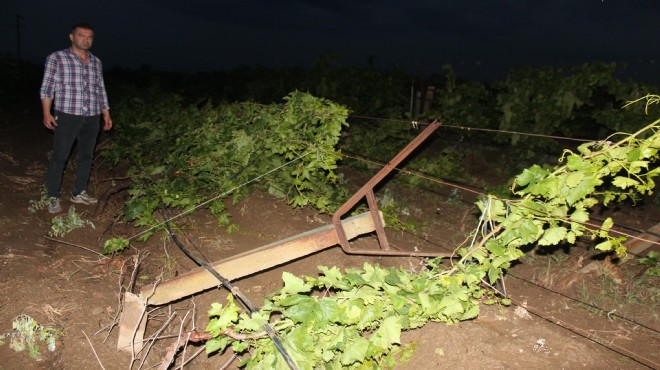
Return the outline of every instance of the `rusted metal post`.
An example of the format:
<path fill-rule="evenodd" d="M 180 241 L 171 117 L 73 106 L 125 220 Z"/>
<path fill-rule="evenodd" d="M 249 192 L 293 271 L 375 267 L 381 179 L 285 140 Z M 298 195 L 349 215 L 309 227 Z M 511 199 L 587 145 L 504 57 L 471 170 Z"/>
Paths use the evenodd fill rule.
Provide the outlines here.
<path fill-rule="evenodd" d="M 125 293 L 125 304 L 120 319 L 118 349 L 128 351 L 141 349 L 147 319 L 144 315 L 145 309 L 148 305 L 162 305 L 220 285 L 219 281 L 204 268 L 200 267 L 156 285 L 149 285 L 142 288 L 139 294 Z M 327 225 L 212 263 L 213 267 L 225 278 L 231 281 L 240 278 L 277 266 L 337 245 L 338 241 L 334 225 Z M 370 212 L 348 218 L 342 221 L 343 228 L 351 239 L 359 235 L 374 232 L 376 219 L 382 225 L 382 214 Z"/>
<path fill-rule="evenodd" d="M 349 211 L 361 200 L 366 197 L 369 209 L 372 215 L 379 214 L 377 203 L 374 194 L 373 189 L 388 175 L 441 125 L 437 120 L 430 124 L 386 165 L 334 213 L 332 220 L 336 230 L 340 245 L 345 252 L 351 254 L 396 255 L 438 256 L 438 253 L 418 253 L 391 251 L 387 239 L 384 229 L 384 225 L 380 222 L 380 218 L 374 217 L 374 222 L 381 250 L 379 251 L 354 249 L 350 245 L 342 224 L 341 218 Z"/>

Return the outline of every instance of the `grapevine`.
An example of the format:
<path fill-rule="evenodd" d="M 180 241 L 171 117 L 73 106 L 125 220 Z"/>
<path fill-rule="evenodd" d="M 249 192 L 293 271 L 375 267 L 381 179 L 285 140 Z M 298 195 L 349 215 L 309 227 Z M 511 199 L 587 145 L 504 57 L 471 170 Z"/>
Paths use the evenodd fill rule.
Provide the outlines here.
<path fill-rule="evenodd" d="M 118 137 L 104 153 L 104 157 L 117 164 L 128 158 L 131 165 L 127 175 L 134 181 L 128 192 L 130 196 L 124 207 L 124 219 L 139 227 L 156 228 L 159 224 L 155 213 L 159 209 L 161 200 L 167 208 L 189 212 L 201 206 L 206 206 L 222 225 L 234 229 L 223 201 L 231 194 L 233 201 L 238 201 L 252 189 L 259 188 L 287 201 L 293 207 L 312 206 L 322 212 L 330 212 L 346 192 L 337 185 L 339 180 L 334 171 L 341 154 L 336 148 L 341 129 L 346 125 L 347 109 L 331 102 L 298 91 L 286 96 L 284 104 L 263 105 L 251 102 L 221 105 L 217 107 L 208 104 L 200 108 L 193 106 L 182 107 L 180 100 L 171 96 L 153 107 L 146 101 L 131 99 L 118 109 L 117 120 L 127 120 Z M 241 186 L 265 173 L 270 173 L 253 186 Z M 137 137 L 143 139 L 136 145 L 132 140 Z M 142 239 L 148 238 L 152 232 L 142 234 Z M 284 169 L 273 172 L 276 167 Z M 163 129 L 154 130 L 155 126 Z"/>
<path fill-rule="evenodd" d="M 241 365 L 256 369 L 287 368 L 271 342 L 260 331 L 264 323 L 270 323 L 278 332 L 291 356 L 301 369 L 326 368 L 377 368 L 392 367 L 397 359 L 405 361 L 411 348 L 401 343 L 400 332 L 424 326 L 428 321 L 451 323 L 478 317 L 480 302 L 510 304 L 508 299 L 495 299 L 482 282 L 493 283 L 502 277 L 512 262 L 523 255 L 521 247 L 532 244 L 547 246 L 563 243 L 574 244 L 579 237 L 588 237 L 598 241 L 596 249 L 625 254 L 622 238 L 609 235 L 614 220 L 608 218 L 600 227 L 590 223 L 589 210 L 597 205 L 638 199 L 640 195 L 651 194 L 655 184 L 653 180 L 660 172 L 657 163 L 660 146 L 660 119 L 633 134 L 616 134 L 603 141 L 582 144 L 576 151 L 566 150 L 560 160 L 560 164 L 550 169 L 532 166 L 517 176 L 511 188 L 514 200 L 488 196 L 477 203 L 482 213 L 479 229 L 474 232 L 471 244 L 457 247 L 457 259 L 448 267 L 438 259 L 430 260 L 426 269 L 416 274 L 395 268 L 386 269 L 365 264 L 362 269 L 348 269 L 343 273 L 335 267 L 319 267 L 321 274 L 317 277 L 283 274 L 284 287 L 266 299 L 260 311 L 250 317 L 239 309 L 229 294 L 226 304 L 215 303 L 209 311 L 211 319 L 206 329 L 213 337 L 207 344 L 207 353 L 222 351 L 230 347 L 237 353 L 250 353 Z M 658 97 L 650 96 L 647 102 L 651 103 Z"/>

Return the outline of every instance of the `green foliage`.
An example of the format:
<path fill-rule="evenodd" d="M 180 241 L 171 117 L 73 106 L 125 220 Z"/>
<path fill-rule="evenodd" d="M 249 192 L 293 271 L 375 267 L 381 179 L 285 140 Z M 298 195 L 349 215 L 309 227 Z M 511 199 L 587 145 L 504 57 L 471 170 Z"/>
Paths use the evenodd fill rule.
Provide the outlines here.
<path fill-rule="evenodd" d="M 36 200 L 31 199 L 29 202 L 28 211 L 31 213 L 35 213 L 40 210 L 45 208 L 49 205 L 50 201 L 50 199 L 47 194 L 45 187 L 41 189 L 40 194 L 40 199 Z"/>
<path fill-rule="evenodd" d="M 550 246 L 562 243 L 574 244 L 579 237 L 588 237 L 599 242 L 594 248 L 604 251 L 614 250 L 619 255 L 625 254 L 624 237 L 611 236 L 608 232 L 613 225 L 613 220 L 609 217 L 598 229 L 590 223 L 589 210 L 599 203 L 606 206 L 614 202 L 635 201 L 642 195 L 651 194 L 655 184 L 654 179 L 660 172 L 657 163 L 660 146 L 660 119 L 631 135 L 621 133 L 619 142 L 603 141 L 582 144 L 576 152 L 566 150 L 560 161 L 566 164 L 549 169 L 535 165 L 525 170 L 515 178 L 512 190 L 517 199 L 503 200 L 492 196 L 477 203 L 484 214 L 483 222 L 491 226 L 490 232 L 478 246 L 459 250 L 464 262 L 477 261 L 481 269 L 486 269 L 491 283 L 499 279 L 512 261 L 522 256 L 520 247 L 532 244 Z"/>
<path fill-rule="evenodd" d="M 222 202 L 230 193 L 235 203 L 257 187 L 285 200 L 294 207 L 312 206 L 322 212 L 331 212 L 345 194 L 334 171 L 341 154 L 336 147 L 342 127 L 346 126 L 347 110 L 336 104 L 298 91 L 286 96 L 283 104 L 262 105 L 250 102 L 212 106 L 208 104 L 200 108 L 193 106 L 182 106 L 176 97 L 154 102 L 135 100 L 126 102 L 127 106 L 119 110 L 117 121 L 125 122 L 118 137 L 103 155 L 115 163 L 127 158 L 133 162 L 129 174 L 134 181 L 124 208 L 125 221 L 134 221 L 135 226 L 152 226 L 160 225 L 155 215 L 162 201 L 166 207 L 187 212 L 203 205 L 209 208 L 221 225 L 231 227 L 231 219 Z M 260 180 L 249 187 L 241 186 L 255 179 Z M 138 145 L 132 140 L 137 137 L 142 139 Z"/>
<path fill-rule="evenodd" d="M 471 244 L 457 248 L 456 253 L 459 259 L 446 268 L 439 259 L 428 260 L 428 268 L 416 274 L 394 268 L 385 269 L 365 263 L 362 269 L 347 269 L 344 274 L 336 268 L 320 267 L 320 277 L 297 277 L 289 273 L 283 273 L 284 287 L 267 299 L 259 312 L 251 316 L 241 313 L 230 295 L 225 306 L 215 302 L 208 314 L 212 317 L 206 329 L 214 338 L 207 343 L 207 354 L 231 347 L 235 352 L 251 354 L 241 363 L 249 368 L 287 368 L 272 342 L 260 329 L 268 322 L 277 331 L 290 355 L 301 369 L 326 368 L 381 368 L 394 366 L 394 353 L 402 349 L 400 336 L 402 331 L 420 327 L 431 321 L 451 323 L 476 317 L 479 313 L 479 303 L 510 305 L 511 299 L 491 297 L 482 282 L 492 284 L 501 278 L 512 262 L 523 256 L 521 247 L 534 244 L 549 246 L 565 243 L 574 244 L 577 238 L 585 236 L 601 241 L 595 248 L 625 253 L 621 238 L 608 235 L 614 221 L 609 218 L 598 228 L 589 223 L 589 210 L 597 204 L 608 204 L 636 198 L 641 195 L 650 194 L 655 185 L 654 179 L 660 172 L 657 163 L 660 146 L 660 120 L 632 134 L 623 136 L 618 142 L 602 141 L 580 145 L 577 152 L 566 150 L 560 161 L 566 163 L 549 169 L 536 165 L 525 170 L 514 179 L 512 200 L 488 196 L 478 202 L 482 217 Z M 657 97 L 649 96 L 647 102 L 654 102 Z M 649 259 L 644 262 L 657 263 Z"/>
<path fill-rule="evenodd" d="M 447 276 L 440 279 L 434 277 L 436 271 L 426 270 L 417 275 L 395 268 L 385 269 L 365 263 L 362 269 L 349 269 L 342 273 L 335 267 L 318 267 L 323 273 L 318 277 L 299 277 L 283 272 L 284 287 L 268 299 L 261 310 L 250 317 L 239 310 L 230 294 L 225 305 L 214 303 L 209 313 L 212 318 L 205 330 L 216 337 L 207 343 L 207 354 L 231 347 L 238 353 L 250 352 L 250 357 L 242 363 L 249 368 L 286 368 L 285 364 L 270 339 L 261 332 L 263 325 L 268 322 L 277 330 L 288 352 L 301 369 L 324 368 L 332 369 L 353 368 L 392 368 L 395 355 L 405 350 L 401 345 L 401 331 L 421 327 L 429 320 L 451 323 L 476 317 L 479 312 L 478 298 L 483 294 L 480 289 L 462 284 L 459 277 Z M 256 339 L 244 340 L 235 338 L 256 337 Z"/>
<path fill-rule="evenodd" d="M 113 238 L 109 239 L 104 242 L 104 246 L 102 250 L 102 254 L 106 254 L 104 255 L 120 252 L 129 247 L 129 240 L 121 237 L 116 237 L 118 238 Z"/>
<path fill-rule="evenodd" d="M 441 122 L 454 125 L 460 125 L 468 127 L 493 128 L 497 127 L 497 117 L 499 117 L 497 106 L 496 91 L 489 87 L 485 84 L 473 81 L 461 81 L 454 70 L 449 64 L 443 67 L 445 82 L 443 88 L 438 90 L 434 100 L 435 105 L 429 115 L 432 118 L 437 119 Z"/>
<path fill-rule="evenodd" d="M 647 118 L 639 107 L 631 108 L 621 112 L 621 108 L 625 102 L 645 93 L 645 87 L 633 82 L 623 82 L 614 76 L 619 66 L 615 64 L 592 63 L 579 66 L 571 66 L 555 68 L 527 67 L 513 70 L 504 82 L 496 84 L 498 107 L 501 112 L 499 129 L 520 132 L 582 138 L 592 138 L 601 130 L 605 135 L 621 130 L 632 132 L 645 123 Z M 529 149 L 556 149 L 555 141 L 520 135 L 501 135 L 497 138 L 514 146 L 524 145 Z"/>
<path fill-rule="evenodd" d="M 49 236 L 63 236 L 73 230 L 84 227 L 89 226 L 94 229 L 95 225 L 91 221 L 82 219 L 76 211 L 74 206 L 70 206 L 70 207 L 66 215 L 62 216 L 55 216 L 51 221 L 51 228 L 49 232 Z"/>
<path fill-rule="evenodd" d="M 56 348 L 56 342 L 63 330 L 42 325 L 27 315 L 21 315 L 13 321 L 12 325 L 13 331 L 0 335 L 0 345 L 4 344 L 3 338 L 10 337 L 10 348 L 17 352 L 21 352 L 27 348 L 31 357 L 37 359 L 41 358 L 40 348 L 38 342 L 42 342 L 46 344 L 49 351 L 53 352 Z"/>
<path fill-rule="evenodd" d="M 648 266 L 647 270 L 645 271 L 645 275 L 650 276 L 660 276 L 660 252 L 654 251 L 650 251 L 647 256 L 639 259 L 639 263 L 643 265 Z"/>

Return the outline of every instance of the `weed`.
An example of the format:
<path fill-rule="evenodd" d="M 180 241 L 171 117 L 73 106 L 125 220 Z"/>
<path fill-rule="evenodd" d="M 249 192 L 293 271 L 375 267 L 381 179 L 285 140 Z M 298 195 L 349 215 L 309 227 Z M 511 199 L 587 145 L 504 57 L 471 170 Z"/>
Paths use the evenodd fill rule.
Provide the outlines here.
<path fill-rule="evenodd" d="M 73 230 L 87 226 L 95 228 L 94 224 L 88 220 L 83 220 L 78 213 L 76 213 L 74 206 L 70 206 L 68 213 L 64 216 L 57 216 L 52 219 L 51 224 L 51 229 L 49 232 L 49 236 L 62 236 L 68 233 Z"/>
<path fill-rule="evenodd" d="M 548 256 L 546 267 L 544 268 L 542 281 L 544 285 L 548 286 L 552 286 L 555 278 L 555 272 L 552 270 L 556 267 L 559 267 L 563 265 L 565 261 L 569 259 L 570 255 L 565 254 L 561 255 L 551 254 L 553 255 Z"/>
<path fill-rule="evenodd" d="M 129 246 L 129 240 L 121 237 L 113 238 L 105 241 L 104 246 L 101 252 L 106 255 L 122 251 Z"/>
<path fill-rule="evenodd" d="M 579 306 L 581 306 L 591 314 L 594 315 L 602 315 L 603 311 L 595 307 L 599 306 L 596 303 L 596 302 L 600 296 L 602 299 L 602 291 L 596 296 L 594 296 L 591 288 L 583 281 L 578 292 L 579 300 L 580 302 L 584 302 L 586 304 L 578 303 Z"/>
<path fill-rule="evenodd" d="M 463 200 L 461 191 L 459 189 L 455 188 L 451 190 L 447 200 L 446 203 L 453 205 L 462 205 Z"/>
<path fill-rule="evenodd" d="M 40 194 L 41 194 L 41 198 L 37 200 L 30 200 L 29 202 L 28 211 L 32 213 L 36 213 L 38 211 L 47 207 L 49 203 L 49 198 L 48 196 L 45 188 L 42 188 Z"/>
<path fill-rule="evenodd" d="M 647 256 L 639 259 L 639 264 L 641 264 L 648 267 L 645 272 L 645 275 L 650 276 L 660 276 L 660 252 L 654 251 L 650 251 Z"/>
<path fill-rule="evenodd" d="M 34 319 L 27 315 L 21 315 L 14 320 L 12 324 L 13 331 L 0 335 L 0 345 L 4 344 L 3 339 L 10 336 L 10 348 L 15 351 L 19 352 L 28 349 L 31 357 L 37 359 L 41 357 L 40 349 L 37 342 L 40 341 L 46 343 L 49 351 L 54 351 L 56 347 L 56 342 L 63 329 L 52 328 L 38 324 Z"/>

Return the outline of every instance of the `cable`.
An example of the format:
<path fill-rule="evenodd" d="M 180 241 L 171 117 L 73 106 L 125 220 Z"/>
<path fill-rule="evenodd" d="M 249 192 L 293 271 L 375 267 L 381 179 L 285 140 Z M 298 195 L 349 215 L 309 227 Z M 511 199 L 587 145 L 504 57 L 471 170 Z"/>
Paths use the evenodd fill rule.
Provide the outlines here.
<path fill-rule="evenodd" d="M 491 129 L 457 125 L 448 125 L 443 123 L 443 127 L 472 131 L 491 132 L 525 136 L 540 137 L 552 139 L 557 139 L 571 141 L 586 142 L 597 141 L 597 140 L 574 138 L 561 136 L 531 133 L 507 130 Z M 397 122 L 410 124 L 411 120 L 392 119 L 375 117 L 358 115 L 351 115 L 350 117 L 372 120 Z M 411 121 L 417 124 L 426 124 L 422 122 Z"/>
<path fill-rule="evenodd" d="M 294 159 L 268 171 L 243 183 L 236 186 L 220 194 L 205 201 L 190 209 L 173 216 L 170 220 L 171 221 L 175 220 L 191 213 L 210 203 L 235 191 L 240 188 L 258 180 L 284 167 L 301 159 L 310 154 L 310 152 L 307 152 Z M 128 238 L 128 240 L 132 240 L 153 230 L 159 227 L 164 225 L 164 221 Z"/>
<path fill-rule="evenodd" d="M 562 328 L 602 346 L 607 349 L 624 356 L 644 366 L 654 369 L 660 369 L 660 364 L 637 353 L 615 344 L 611 341 L 608 346 L 604 340 L 581 328 L 558 319 L 545 317 L 540 313 L 528 307 L 529 306 L 517 303 L 512 300 L 512 304 L 523 308 L 534 315 L 546 321 Z"/>
<path fill-rule="evenodd" d="M 481 196 L 486 196 L 481 187 L 475 185 L 464 183 L 460 184 L 454 180 L 449 181 L 449 180 L 440 179 L 415 171 L 399 169 L 400 168 L 393 168 L 398 172 L 412 176 L 418 177 L 439 184 L 444 185 L 467 192 Z M 647 239 L 621 231 L 613 229 L 609 229 L 610 232 L 624 236 L 633 239 L 646 242 L 660 246 L 660 242 Z M 347 157 L 364 162 L 378 165 L 383 167 L 386 165 L 381 162 L 364 158 L 357 155 L 344 155 Z M 569 222 L 576 222 L 590 227 L 599 228 L 598 225 L 588 222 L 580 222 L 572 220 Z M 617 225 L 616 226 L 634 231 L 634 228 L 626 226 Z M 541 211 L 534 209 L 535 212 L 541 212 Z M 638 257 L 638 254 L 630 253 Z M 472 190 L 474 189 L 480 189 L 478 190 Z"/>
<path fill-rule="evenodd" d="M 161 197 L 161 213 L 164 219 L 164 223 L 168 231 L 169 235 L 182 252 L 199 266 L 203 267 L 210 273 L 220 281 L 222 285 L 238 298 L 243 304 L 250 314 L 259 312 L 252 304 L 247 297 L 240 292 L 240 289 L 232 284 L 208 263 L 199 259 L 191 253 L 187 247 L 181 242 L 173 231 L 170 225 L 171 219 L 167 219 L 165 204 Z M 291 370 L 298 370 L 297 366 L 284 347 L 277 334 L 268 323 L 264 323 L 263 328 L 273 342 L 275 346 L 282 356 Z"/>
<path fill-rule="evenodd" d="M 517 275 L 507 272 L 507 276 L 509 276 L 513 278 L 533 285 L 543 289 L 550 292 L 571 300 L 575 302 L 589 307 L 608 314 L 608 316 L 614 316 L 638 326 L 642 327 L 656 334 L 660 334 L 660 331 L 657 330 L 646 325 L 629 318 L 609 311 L 597 306 L 580 300 L 560 292 L 554 290 L 539 284 Z"/>

